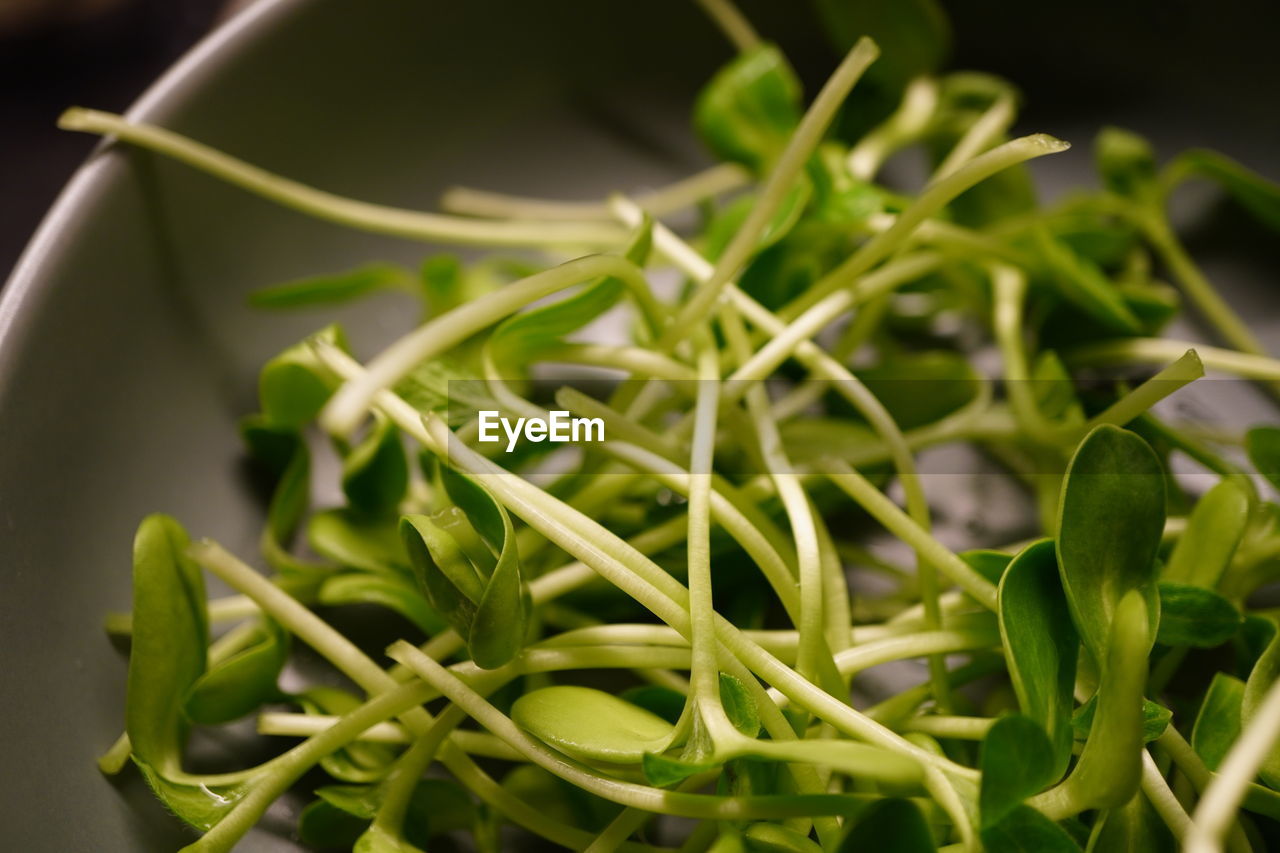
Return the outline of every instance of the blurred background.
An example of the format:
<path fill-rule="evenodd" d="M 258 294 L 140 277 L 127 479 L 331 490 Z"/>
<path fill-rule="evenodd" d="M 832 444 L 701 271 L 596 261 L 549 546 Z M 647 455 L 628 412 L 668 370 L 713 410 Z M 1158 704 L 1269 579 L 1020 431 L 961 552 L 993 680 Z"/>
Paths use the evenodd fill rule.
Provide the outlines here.
<path fill-rule="evenodd" d="M 1035 3 L 1011 0 L 941 0 L 954 29 L 952 66 L 986 70 L 1007 76 L 1022 87 L 1027 99 L 1020 126 L 1062 134 L 1117 121 L 1149 135 L 1165 153 L 1192 145 L 1216 146 L 1273 177 L 1280 177 L 1280 56 L 1274 41 L 1280 29 L 1280 5 L 1271 0 L 1076 0 L 1070 3 Z M 72 103 L 119 112 L 128 106 L 167 66 L 218 22 L 256 0 L 0 0 L 0 277 L 5 277 L 58 191 L 95 143 L 91 137 L 57 131 L 53 123 L 61 110 Z M 792 57 L 811 80 L 829 71 L 833 60 L 824 43 Z M 780 0 L 744 0 L 741 7 L 758 22 L 777 20 Z M 811 15 L 810 3 L 787 2 L 787 18 Z M 795 32 L 814 31 L 798 21 L 787 21 Z M 500 9 L 506 0 L 479 0 Z"/>

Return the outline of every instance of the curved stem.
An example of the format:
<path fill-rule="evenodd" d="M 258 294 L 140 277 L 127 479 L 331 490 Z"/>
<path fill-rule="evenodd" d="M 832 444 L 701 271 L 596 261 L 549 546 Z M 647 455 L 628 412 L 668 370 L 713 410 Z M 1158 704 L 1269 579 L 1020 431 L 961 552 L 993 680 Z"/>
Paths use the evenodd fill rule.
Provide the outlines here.
<path fill-rule="evenodd" d="M 452 187 L 443 194 L 440 202 L 441 208 L 449 212 L 471 216 L 548 221 L 577 221 L 605 219 L 611 217 L 607 201 L 575 202 L 523 197 L 463 187 Z M 654 217 L 660 217 L 694 206 L 699 202 L 745 186 L 752 179 L 746 169 L 735 163 L 719 163 L 659 189 L 637 193 L 634 198 Z"/>
<path fill-rule="evenodd" d="M 707 315 L 729 281 L 734 278 L 757 247 L 760 237 L 792 188 L 850 90 L 880 52 L 874 43 L 865 37 L 858 41 L 820 91 L 768 175 L 757 199 L 746 219 L 734 234 L 717 261 L 711 276 L 701 282 L 658 341 L 657 348 L 663 350 L 670 348 L 687 336 L 689 330 Z"/>
<path fill-rule="evenodd" d="M 576 259 L 512 283 L 459 306 L 429 321 L 398 340 L 373 359 L 360 377 L 345 384 L 333 395 L 320 414 L 320 423 L 331 434 L 345 436 L 351 432 L 377 392 L 394 384 L 423 362 L 442 354 L 478 332 L 544 297 L 601 276 L 613 276 L 624 282 L 648 315 L 661 317 L 642 270 L 620 256 L 594 255 Z"/>
<path fill-rule="evenodd" d="M 600 223 L 493 222 L 403 209 L 354 200 L 306 186 L 244 162 L 174 132 L 146 124 L 130 122 L 120 115 L 73 107 L 62 114 L 57 125 L 63 129 L 112 136 L 120 140 L 172 158 L 243 189 L 314 217 L 363 230 L 422 241 L 499 246 L 589 245 L 597 248 L 619 245 L 627 235 Z"/>
<path fill-rule="evenodd" d="M 1280 680 L 1269 689 L 1253 718 L 1222 762 L 1217 775 L 1204 791 L 1192 817 L 1192 826 L 1186 837 L 1185 853 L 1220 853 L 1225 838 L 1250 785 L 1280 736 Z"/>

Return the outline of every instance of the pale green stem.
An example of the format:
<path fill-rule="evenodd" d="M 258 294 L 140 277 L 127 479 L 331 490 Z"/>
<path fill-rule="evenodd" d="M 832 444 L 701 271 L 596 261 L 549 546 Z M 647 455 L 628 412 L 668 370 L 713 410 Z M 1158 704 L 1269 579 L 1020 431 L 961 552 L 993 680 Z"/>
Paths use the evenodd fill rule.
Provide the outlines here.
<path fill-rule="evenodd" d="M 1143 749 L 1143 763 L 1141 789 L 1147 798 L 1179 844 L 1183 843 L 1190 828 L 1191 819 L 1176 797 L 1148 751 Z"/>
<path fill-rule="evenodd" d="M 1227 343 L 1236 349 L 1255 356 L 1268 357 L 1268 351 L 1240 317 L 1222 297 L 1187 253 L 1171 229 L 1162 211 L 1154 211 L 1137 219 L 1150 242 L 1191 301 Z"/>
<path fill-rule="evenodd" d="M 378 699 L 403 687 L 339 633 L 281 589 L 215 545 L 196 544 L 196 552 L 217 562 L 223 581 L 254 599 L 260 608 L 293 634 L 325 656 L 346 675 Z M 569 846 L 586 846 L 579 841 L 586 834 L 552 820 L 495 784 L 461 751 L 449 743 L 441 752 L 441 761 L 456 778 L 504 815 L 533 832 Z M 432 722 L 431 715 L 417 705 L 399 715 L 405 725 L 416 737 L 425 734 Z M 239 836 L 234 826 L 224 819 L 220 824 L 232 845 Z M 241 835 L 252 824 L 252 820 L 238 828 Z M 388 392 L 381 392 L 384 396 L 395 397 Z M 369 724 L 383 721 L 375 718 Z M 401 400 L 404 407 L 414 411 Z"/>
<path fill-rule="evenodd" d="M 535 361 L 550 363 L 582 364 L 628 371 L 632 375 L 629 380 L 651 377 L 659 379 L 688 382 L 695 379 L 696 373 L 691 367 L 668 356 L 644 348 L 575 343 L 566 343 L 537 351 L 534 355 Z"/>
<path fill-rule="evenodd" d="M 913 456 L 893 418 L 875 396 L 848 370 L 808 338 L 853 304 L 853 291 L 835 292 L 789 326 L 731 283 L 725 283 L 732 305 L 758 327 L 774 338 L 730 376 L 734 380 L 761 380 L 792 354 L 816 375 L 833 381 L 833 387 L 865 417 L 888 446 L 905 493 L 910 517 L 928 533 L 929 509 L 915 467 Z M 856 290 L 857 298 L 872 298 L 931 270 L 937 259 L 926 256 L 906 259 L 865 277 Z M 711 281 L 708 263 L 666 227 L 655 224 L 653 234 L 656 248 L 698 281 Z M 918 570 L 928 619 L 935 628 L 938 624 L 936 568 L 917 550 Z M 931 677 L 939 703 L 948 704 L 944 660 L 930 660 Z M 625 221 L 638 221 L 641 212 L 623 199 L 616 199 L 614 208 Z M 738 386 L 730 381 L 728 391 L 733 394 Z"/>
<path fill-rule="evenodd" d="M 417 410 L 391 392 L 383 390 L 375 396 L 375 404 L 426 449 L 483 480 L 501 502 L 553 542 L 588 565 L 685 636 L 689 631 L 686 589 L 677 580 L 598 523 L 546 493 L 453 441 L 446 425 L 436 417 L 423 418 Z M 731 658 L 736 658 L 795 702 L 850 736 L 915 757 L 927 765 L 937 765 L 952 774 L 971 778 L 975 772 L 917 747 L 870 720 L 840 700 L 820 690 L 746 637 L 733 625 L 717 615 L 716 634 Z M 316 350 L 323 353 L 327 365 L 349 380 L 360 375 L 361 366 L 343 352 L 330 348 Z M 934 541 L 946 554 L 957 560 L 944 547 Z M 991 585 L 973 572 L 981 584 Z"/>
<path fill-rule="evenodd" d="M 759 46 L 762 41 L 750 23 L 735 6 L 731 0 L 697 0 L 698 4 L 739 52 L 747 52 Z"/>
<path fill-rule="evenodd" d="M 607 219 L 611 215 L 606 201 L 588 202 L 558 201 L 509 195 L 464 187 L 452 187 L 444 193 L 440 202 L 442 210 L 463 215 L 541 221 L 581 221 Z M 659 189 L 635 194 L 637 202 L 654 217 L 661 217 L 693 206 L 701 201 L 746 186 L 752 178 L 746 169 L 735 163 L 719 163 Z"/>
<path fill-rule="evenodd" d="M 1217 775 L 1204 791 L 1192 817 L 1192 826 L 1186 836 L 1184 850 L 1188 853 L 1221 853 L 1223 843 L 1252 782 L 1280 736 L 1280 680 L 1269 689 L 1255 714 L 1222 762 Z"/>
<path fill-rule="evenodd" d="M 1157 338 L 1127 338 L 1081 345 L 1063 352 L 1064 360 L 1069 364 L 1080 366 L 1095 366 L 1133 364 L 1166 364 L 1181 357 L 1189 350 L 1194 350 L 1207 369 L 1232 374 L 1244 378 L 1268 382 L 1280 382 L 1280 359 L 1177 340 Z"/>
<path fill-rule="evenodd" d="M 974 158 L 949 175 L 929 184 L 916 200 L 898 216 L 891 227 L 870 239 L 848 259 L 813 285 L 778 313 L 785 318 L 794 317 L 833 292 L 849 286 L 870 269 L 903 246 L 922 222 L 939 211 L 961 193 L 990 176 L 1010 167 L 1034 158 L 1067 150 L 1070 144 L 1043 134 L 1037 134 L 1013 140 Z"/>
<path fill-rule="evenodd" d="M 984 739 L 996 721 L 991 718 L 930 715 L 911 718 L 900 727 L 900 731 L 926 734 L 933 737 L 980 741 Z"/>
<path fill-rule="evenodd" d="M 1186 385 L 1204 376 L 1204 365 L 1194 349 L 1189 349 L 1174 362 L 1128 393 L 1090 420 L 1086 428 L 1090 429 L 1102 424 L 1125 425 L 1151 408 L 1157 403 Z"/>
<path fill-rule="evenodd" d="M 797 668 L 801 675 L 813 681 L 817 680 L 820 655 L 824 652 L 825 619 L 823 566 L 816 528 L 807 495 L 791 470 L 777 427 L 770 416 L 766 391 L 760 383 L 752 383 L 745 395 L 761 458 L 781 500 L 790 525 L 796 549 L 796 562 L 799 569 L 800 600 L 798 628 L 800 640 Z M 750 358 L 750 345 L 738 314 L 730 305 L 720 311 L 721 325 L 735 359 L 742 363 Z"/>
<path fill-rule="evenodd" d="M 398 844 L 403 838 L 403 826 L 414 790 L 434 760 L 441 745 L 458 725 L 466 719 L 465 713 L 451 704 L 439 714 L 426 734 L 416 740 L 396 761 L 381 785 L 382 798 L 373 822 L 356 844 L 357 849 L 363 846 L 361 842 L 367 839 L 372 844 L 389 842 Z"/>
<path fill-rule="evenodd" d="M 841 460 L 827 460 L 821 467 L 832 482 L 848 494 L 885 528 L 912 547 L 934 566 L 990 611 L 996 609 L 996 595 L 994 586 L 942 544 L 861 475 Z"/>
<path fill-rule="evenodd" d="M 895 151 L 916 140 L 926 129 L 936 109 L 938 101 L 938 84 L 932 77 L 917 77 L 908 84 L 898 108 L 884 121 L 866 133 L 850 150 L 846 159 L 846 165 L 851 175 L 862 181 L 871 181 L 882 165 Z"/>
<path fill-rule="evenodd" d="M 1020 269 L 1003 263 L 992 263 L 989 268 L 994 298 L 994 310 L 993 327 L 1004 365 L 1006 385 L 1011 408 L 1023 428 L 1037 438 L 1050 443 L 1054 441 L 1051 424 L 1046 421 L 1035 400 L 1023 339 L 1023 315 L 1026 290 L 1026 276 Z"/>
<path fill-rule="evenodd" d="M 407 666 L 483 726 L 522 753 L 526 759 L 588 792 L 625 806 L 658 813 L 706 819 L 760 819 L 848 813 L 852 804 L 845 797 L 817 795 L 746 797 L 726 797 L 669 791 L 631 783 L 598 774 L 566 758 L 523 732 L 506 716 L 454 675 L 401 640 L 389 649 L 389 655 Z"/>
<path fill-rule="evenodd" d="M 972 124 L 934 172 L 933 180 L 941 180 L 954 173 L 964 164 L 988 148 L 1005 134 L 1013 122 L 1015 111 L 1015 103 L 1013 97 L 1008 93 L 998 96 L 990 107 Z"/>
<path fill-rule="evenodd" d="M 264 735 L 292 737 L 307 737 L 320 733 L 338 720 L 337 716 L 279 712 L 266 712 L 259 715 L 257 722 L 257 732 Z M 486 733 L 467 730 L 455 730 L 449 734 L 449 739 L 465 752 L 483 757 L 512 761 L 522 761 L 522 756 L 500 740 Z M 411 743 L 410 736 L 402 725 L 389 721 L 374 725 L 362 732 L 357 739 L 362 742 L 404 745 Z"/>
<path fill-rule="evenodd" d="M 710 542 L 711 524 L 712 477 L 719 398 L 719 368 L 716 353 L 704 328 L 699 345 L 695 420 L 689 464 L 688 491 L 688 536 L 687 549 L 691 652 L 690 705 L 707 729 L 714 744 L 733 728 L 721 704 L 715 631 Z"/>
<path fill-rule="evenodd" d="M 669 350 L 686 337 L 690 329 L 706 318 L 728 282 L 733 279 L 757 248 L 761 236 L 792 188 L 850 90 L 879 53 L 875 43 L 864 37 L 858 41 L 820 91 L 767 176 L 759 195 L 747 217 L 732 237 L 717 261 L 712 275 L 700 284 L 661 336 L 656 348 L 662 351 Z"/>
<path fill-rule="evenodd" d="M 169 157 L 281 205 L 315 217 L 362 230 L 425 241 L 477 245 L 514 246 L 585 245 L 607 247 L 622 244 L 627 234 L 600 223 L 495 222 L 415 211 L 364 202 L 332 194 L 271 173 L 166 129 L 127 120 L 119 115 L 73 107 L 62 114 L 58 123 L 62 129 L 105 135 Z"/>
<path fill-rule="evenodd" d="M 200 839 L 182 850 L 192 853 L 219 853 L 231 850 L 247 830 L 260 819 L 268 807 L 304 773 L 322 758 L 354 740 L 369 727 L 419 705 L 428 693 L 427 685 L 412 683 L 383 693 L 340 718 L 334 725 L 283 754 L 272 761 L 270 771 L 263 775 L 222 819 Z"/>
<path fill-rule="evenodd" d="M 540 299 L 570 287 L 603 276 L 615 276 L 629 288 L 649 318 L 659 318 L 662 313 L 654 299 L 642 271 L 623 257 L 609 255 L 595 255 L 580 258 L 509 284 L 434 318 L 393 343 L 371 362 L 359 380 L 346 383 L 334 394 L 320 414 L 320 423 L 331 434 L 345 436 L 350 434 L 378 391 L 391 386 L 423 362 L 446 352 L 473 335 Z"/>

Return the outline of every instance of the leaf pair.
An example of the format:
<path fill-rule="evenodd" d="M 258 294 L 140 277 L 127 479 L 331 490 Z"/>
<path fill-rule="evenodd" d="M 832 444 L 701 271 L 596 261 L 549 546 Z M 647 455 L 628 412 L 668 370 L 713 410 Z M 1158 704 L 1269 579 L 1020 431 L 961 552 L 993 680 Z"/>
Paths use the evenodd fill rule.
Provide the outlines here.
<path fill-rule="evenodd" d="M 716 73 L 696 99 L 693 118 L 695 129 L 718 158 L 741 163 L 760 172 L 781 153 L 801 119 L 802 110 L 800 82 L 781 51 L 774 45 L 764 45 L 740 54 Z"/>
<path fill-rule="evenodd" d="M 432 605 L 463 637 L 473 660 L 484 669 L 496 668 L 510 661 L 523 647 L 529 616 L 529 601 L 524 587 L 513 525 L 507 511 L 475 480 L 442 466 L 440 479 L 453 506 L 433 515 L 408 515 L 400 521 L 400 533 L 414 570 Z"/>
<path fill-rule="evenodd" d="M 519 364 L 540 351 L 561 343 L 564 337 L 580 329 L 615 306 L 626 290 L 624 282 L 613 276 L 605 276 L 583 286 L 571 295 L 546 305 L 538 306 L 512 316 L 499 325 L 486 341 L 485 346 L 496 363 Z M 622 255 L 640 268 L 647 262 L 652 246 L 652 220 L 647 214 L 633 233 Z"/>
<path fill-rule="evenodd" d="M 1033 808 L 1023 804 L 1025 800 L 1051 784 L 1060 774 L 1057 751 L 1039 722 L 1023 715 L 1011 715 L 998 720 L 984 739 L 980 759 L 982 778 L 979 799 L 979 828 L 984 847 L 991 853 L 1012 853 L 1016 851 L 1078 851 L 1078 846 L 1062 828 Z"/>
<path fill-rule="evenodd" d="M 134 541 L 133 633 L 129 664 L 126 724 L 134 761 L 155 793 L 180 818 L 199 829 L 208 830 L 250 789 L 254 773 L 250 770 L 236 779 L 213 780 L 184 773 L 182 759 L 190 721 L 221 722 L 243 715 L 277 693 L 275 681 L 288 649 L 282 631 L 267 623 L 260 633 L 247 632 L 242 648 L 209 669 L 208 664 L 208 634 L 204 586 L 200 569 L 185 555 L 190 542 L 183 528 L 172 518 L 153 514 L 142 521 Z"/>

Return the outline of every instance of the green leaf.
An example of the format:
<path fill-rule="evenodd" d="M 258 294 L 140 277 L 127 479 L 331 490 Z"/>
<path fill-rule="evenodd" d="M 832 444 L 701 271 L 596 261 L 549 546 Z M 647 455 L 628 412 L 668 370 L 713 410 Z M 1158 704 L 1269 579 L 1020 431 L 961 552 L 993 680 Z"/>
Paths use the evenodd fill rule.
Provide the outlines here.
<path fill-rule="evenodd" d="M 1238 610 L 1225 598 L 1212 590 L 1197 586 L 1161 581 L 1158 586 L 1160 601 L 1160 620 L 1156 641 L 1169 646 L 1187 646 L 1199 648 L 1212 648 L 1229 640 L 1241 626 L 1243 618 Z"/>
<path fill-rule="evenodd" d="M 316 789 L 315 794 L 330 805 L 352 816 L 371 820 L 375 817 L 381 801 L 379 789 L 377 785 L 333 785 Z"/>
<path fill-rule="evenodd" d="M 387 774 L 396 756 L 396 750 L 388 744 L 355 741 L 321 759 L 320 764 L 323 770 L 335 779 L 360 785 L 378 781 Z M 353 710 L 361 704 L 361 700 L 345 690 L 316 685 L 295 698 L 306 714 L 340 716 Z M 333 786 L 316 792 L 339 790 L 330 797 L 333 804 L 341 806 L 349 801 L 340 798 L 345 786 Z"/>
<path fill-rule="evenodd" d="M 1045 416 L 1063 426 L 1082 426 L 1085 422 L 1084 412 L 1069 373 L 1057 353 L 1047 350 L 1041 352 L 1032 365 L 1031 376 L 1037 406 Z"/>
<path fill-rule="evenodd" d="M 404 575 L 408 571 L 409 559 L 399 535 L 396 520 L 387 517 L 373 518 L 343 508 L 316 513 L 312 516 L 307 525 L 307 540 L 312 550 L 341 565 L 373 573 Z"/>
<path fill-rule="evenodd" d="M 1241 710 L 1241 720 L 1242 728 L 1248 727 L 1280 672 L 1280 630 L 1278 630 L 1255 665 L 1247 680 L 1242 697 Z M 1273 746 L 1258 773 L 1269 788 L 1280 789 L 1280 743 Z"/>
<path fill-rule="evenodd" d="M 1191 737 L 1191 744 L 1210 770 L 1216 770 L 1240 734 L 1242 726 L 1241 713 L 1245 690 L 1245 682 L 1226 673 L 1218 672 L 1214 676 L 1206 692 L 1195 721 Z"/>
<path fill-rule="evenodd" d="M 647 751 L 642 757 L 641 764 L 645 779 L 655 787 L 671 787 L 691 777 L 715 768 L 720 765 L 715 761 L 689 760 Z"/>
<path fill-rule="evenodd" d="M 991 583 L 999 585 L 1013 558 L 1008 554 L 1001 551 L 986 549 L 975 549 L 959 553 L 957 556 Z"/>
<path fill-rule="evenodd" d="M 348 572 L 336 575 L 325 580 L 320 587 L 317 599 L 320 604 L 328 606 L 361 605 L 374 605 L 395 611 L 412 623 L 424 633 L 431 636 L 443 631 L 448 624 L 432 607 L 419 591 L 408 580 L 392 575 L 374 575 Z"/>
<path fill-rule="evenodd" d="M 342 487 L 352 508 L 371 515 L 394 514 L 403 499 L 409 482 L 409 468 L 399 431 L 384 414 L 376 413 L 368 434 L 344 458 L 342 472 Z"/>
<path fill-rule="evenodd" d="M 1116 607 L 1103 657 L 1099 661 L 1101 675 L 1095 719 L 1080 757 L 1067 781 L 1074 803 L 1084 808 L 1115 808 L 1127 802 L 1137 789 L 1141 778 L 1144 730 L 1143 696 L 1148 676 L 1148 657 L 1152 644 L 1151 617 L 1143 593 L 1137 589 L 1127 592 Z"/>
<path fill-rule="evenodd" d="M 756 853 L 821 853 L 822 848 L 805 835 L 776 823 L 758 822 L 750 825 L 742 832 L 746 850 Z"/>
<path fill-rule="evenodd" d="M 1215 589 L 1223 573 L 1229 565 L 1249 521 L 1249 498 L 1244 489 L 1231 479 L 1223 479 L 1200 498 L 1188 518 L 1186 526 L 1161 574 L 1162 581 L 1199 586 L 1209 590 Z"/>
<path fill-rule="evenodd" d="M 306 340 L 287 349 L 267 362 L 259 374 L 259 392 L 260 408 L 267 423 L 279 428 L 298 429 L 312 421 L 339 383 L 337 379 L 318 359 Z M 316 333 L 313 337 L 348 351 L 347 341 L 340 327 L 332 325 Z"/>
<path fill-rule="evenodd" d="M 1130 309 L 1116 286 L 1095 263 L 1077 254 L 1060 240 L 1053 237 L 1047 228 L 1039 227 L 1033 231 L 1033 245 L 1044 275 L 1062 297 L 1113 332 L 1124 335 L 1135 335 L 1143 332 L 1142 324 Z"/>
<path fill-rule="evenodd" d="M 252 788 L 252 780 L 228 784 L 209 783 L 201 777 L 176 773 L 174 778 L 161 772 L 135 754 L 134 760 L 149 787 L 167 808 L 189 825 L 201 831 L 207 831 L 217 824 Z"/>
<path fill-rule="evenodd" d="M 276 682 L 289 654 L 289 635 L 273 620 L 264 618 L 256 624 L 240 650 L 209 668 L 195 683 L 187 695 L 184 706 L 186 715 L 194 722 L 208 725 L 224 723 L 245 716 L 267 702 L 273 701 L 281 695 Z"/>
<path fill-rule="evenodd" d="M 650 712 L 603 691 L 579 686 L 557 685 L 531 691 L 518 698 L 511 708 L 511 717 L 519 726 L 547 744 L 580 759 L 618 764 L 640 764 L 646 752 L 665 748 L 672 736 L 674 726 Z"/>
<path fill-rule="evenodd" d="M 412 282 L 410 274 L 400 266 L 384 263 L 372 263 L 342 273 L 304 278 L 257 290 L 249 295 L 249 304 L 255 307 L 276 309 L 309 306 L 326 306 L 346 303 L 378 290 L 403 289 Z"/>
<path fill-rule="evenodd" d="M 1260 426 L 1249 430 L 1246 435 L 1246 449 L 1254 468 L 1276 488 L 1280 490 L 1280 427 Z"/>
<path fill-rule="evenodd" d="M 205 673 L 207 662 L 208 633 L 203 578 L 199 567 L 185 555 L 190 540 L 179 522 L 162 514 L 145 517 L 135 536 L 133 550 L 133 623 L 128 675 L 126 725 L 135 758 L 164 777 L 181 771 L 181 755 L 187 735 L 187 724 L 183 708 L 186 696 Z"/>
<path fill-rule="evenodd" d="M 1070 721 L 1074 702 L 1073 696 L 1079 640 L 1062 587 L 1052 540 L 1042 540 L 1028 546 L 1013 559 L 1000 582 L 998 594 L 998 609 L 1001 634 L 1007 657 L 1010 677 L 1023 714 L 1039 725 L 1049 740 L 1053 757 L 1053 782 L 1062 777 L 1070 760 L 1072 740 Z"/>
<path fill-rule="evenodd" d="M 1147 743 L 1154 741 L 1164 733 L 1172 719 L 1172 711 L 1156 702 L 1144 699 L 1142 705 L 1143 741 Z M 1077 710 L 1071 719 L 1071 727 L 1076 740 L 1086 740 L 1090 734 L 1098 704 L 1098 699 L 1096 695 Z"/>
<path fill-rule="evenodd" d="M 980 826 L 984 830 L 1000 823 L 1021 803 L 1057 780 L 1063 770 L 1054 745 L 1050 742 L 1040 722 L 1020 714 L 998 719 L 983 740 L 980 765 L 982 775 L 979 800 Z"/>
<path fill-rule="evenodd" d="M 935 423 L 972 402 L 981 390 L 983 379 L 964 356 L 953 352 L 935 350 L 921 353 L 902 354 L 858 370 L 858 377 L 889 411 L 902 430 L 909 430 Z"/>
<path fill-rule="evenodd" d="M 885 118 L 897 105 L 908 83 L 914 78 L 938 71 L 946 61 L 951 49 L 951 28 L 941 4 L 933 0 L 815 0 L 815 5 L 826 33 L 840 52 L 847 52 L 863 35 L 872 38 L 880 48 L 880 57 L 869 69 L 854 93 L 847 111 L 856 124 L 848 129 L 851 138 L 857 138 L 873 123 Z"/>
<path fill-rule="evenodd" d="M 310 847 L 322 850 L 350 850 L 369 825 L 370 820 L 357 817 L 335 806 L 323 799 L 317 799 L 308 804 L 299 815 L 297 832 L 299 840 Z"/>
<path fill-rule="evenodd" d="M 1030 806 L 1019 805 L 998 824 L 982 830 L 980 835 L 984 849 L 989 853 L 1080 853 L 1080 847 L 1066 830 Z"/>
<path fill-rule="evenodd" d="M 617 277 L 605 276 L 586 284 L 571 295 L 546 305 L 537 306 L 509 318 L 495 329 L 486 344 L 497 364 L 519 364 L 540 350 L 558 344 L 568 335 L 582 328 L 615 306 L 626 291 L 626 285 Z M 632 235 L 623 253 L 626 259 L 641 267 L 647 262 L 652 246 L 652 218 L 646 217 Z"/>
<path fill-rule="evenodd" d="M 1057 546 L 1059 569 L 1071 612 L 1085 646 L 1097 661 L 1106 660 L 1112 618 L 1121 599 L 1131 590 L 1149 588 L 1155 574 L 1155 559 L 1163 531 L 1165 512 L 1165 482 L 1161 462 L 1147 443 L 1134 433 L 1105 424 L 1092 430 L 1079 445 L 1066 473 L 1060 503 Z M 1158 619 L 1158 610 L 1148 616 Z"/>
<path fill-rule="evenodd" d="M 620 811 L 620 807 L 582 790 L 538 766 L 525 764 L 515 768 L 502 779 L 501 785 L 516 797 L 551 819 L 574 826 L 586 827 L 590 831 L 599 831 Z"/>
<path fill-rule="evenodd" d="M 1095 823 L 1088 845 L 1088 853 L 1174 853 L 1178 845 L 1143 793 L 1137 793 L 1125 806 L 1105 811 Z"/>
<path fill-rule="evenodd" d="M 1177 165 L 1186 173 L 1197 175 L 1217 183 L 1261 223 L 1273 229 L 1280 230 L 1280 184 L 1266 179 L 1239 163 L 1217 152 L 1201 149 L 1195 149 L 1182 153 L 1177 159 Z"/>
<path fill-rule="evenodd" d="M 936 849 L 934 838 L 922 813 L 910 800 L 898 798 L 882 798 L 874 801 L 860 811 L 852 828 L 839 847 L 840 853 L 862 853 L 873 850 L 877 853 L 933 853 Z"/>
<path fill-rule="evenodd" d="M 761 722 L 755 702 L 747 688 L 739 679 L 726 673 L 719 673 L 719 682 L 721 702 L 730 721 L 739 732 L 748 737 L 755 738 L 760 732 Z"/>
<path fill-rule="evenodd" d="M 650 684 L 645 684 L 626 689 L 619 694 L 619 698 L 650 712 L 662 718 L 674 726 L 679 722 L 688 698 L 678 691 L 668 687 Z"/>
<path fill-rule="evenodd" d="M 759 171 L 777 157 L 800 121 L 802 111 L 800 83 L 781 51 L 775 46 L 766 44 L 740 54 L 718 71 L 700 93 L 694 106 L 694 126 L 703 140 L 720 159 L 740 162 Z"/>
<path fill-rule="evenodd" d="M 448 512 L 429 517 L 415 514 L 401 519 L 400 532 L 416 574 L 434 608 L 466 638 L 471 657 L 481 668 L 492 669 L 509 662 L 523 646 L 529 615 L 528 599 L 523 586 L 514 530 L 508 513 L 480 484 L 465 476 L 443 467 L 440 476 L 448 496 L 465 517 L 466 525 L 455 525 L 452 531 L 443 525 L 451 520 Z M 468 538 L 477 535 L 482 542 L 483 554 L 473 547 L 468 554 Z"/>
<path fill-rule="evenodd" d="M 1150 143 L 1142 137 L 1129 131 L 1114 127 L 1106 127 L 1099 132 L 1095 140 L 1094 157 L 1105 186 L 1112 192 L 1125 197 L 1142 200 L 1150 199 L 1156 187 L 1157 171 L 1155 156 Z"/>
<path fill-rule="evenodd" d="M 780 289 L 800 286 L 794 282 L 795 271 L 789 269 L 780 255 L 790 256 L 798 251 L 813 254 L 817 249 L 806 230 L 800 230 L 793 243 L 787 240 L 800 222 L 812 192 L 810 181 L 802 174 L 789 190 L 763 230 L 754 249 L 756 254 L 742 277 L 742 285 L 748 293 L 764 300 L 773 300 Z M 718 259 L 732 238 L 740 229 L 756 203 L 757 197 L 754 193 L 745 193 L 731 200 L 711 218 L 703 234 L 702 253 L 710 260 Z M 785 282 L 761 283 L 771 275 L 786 277 Z"/>

